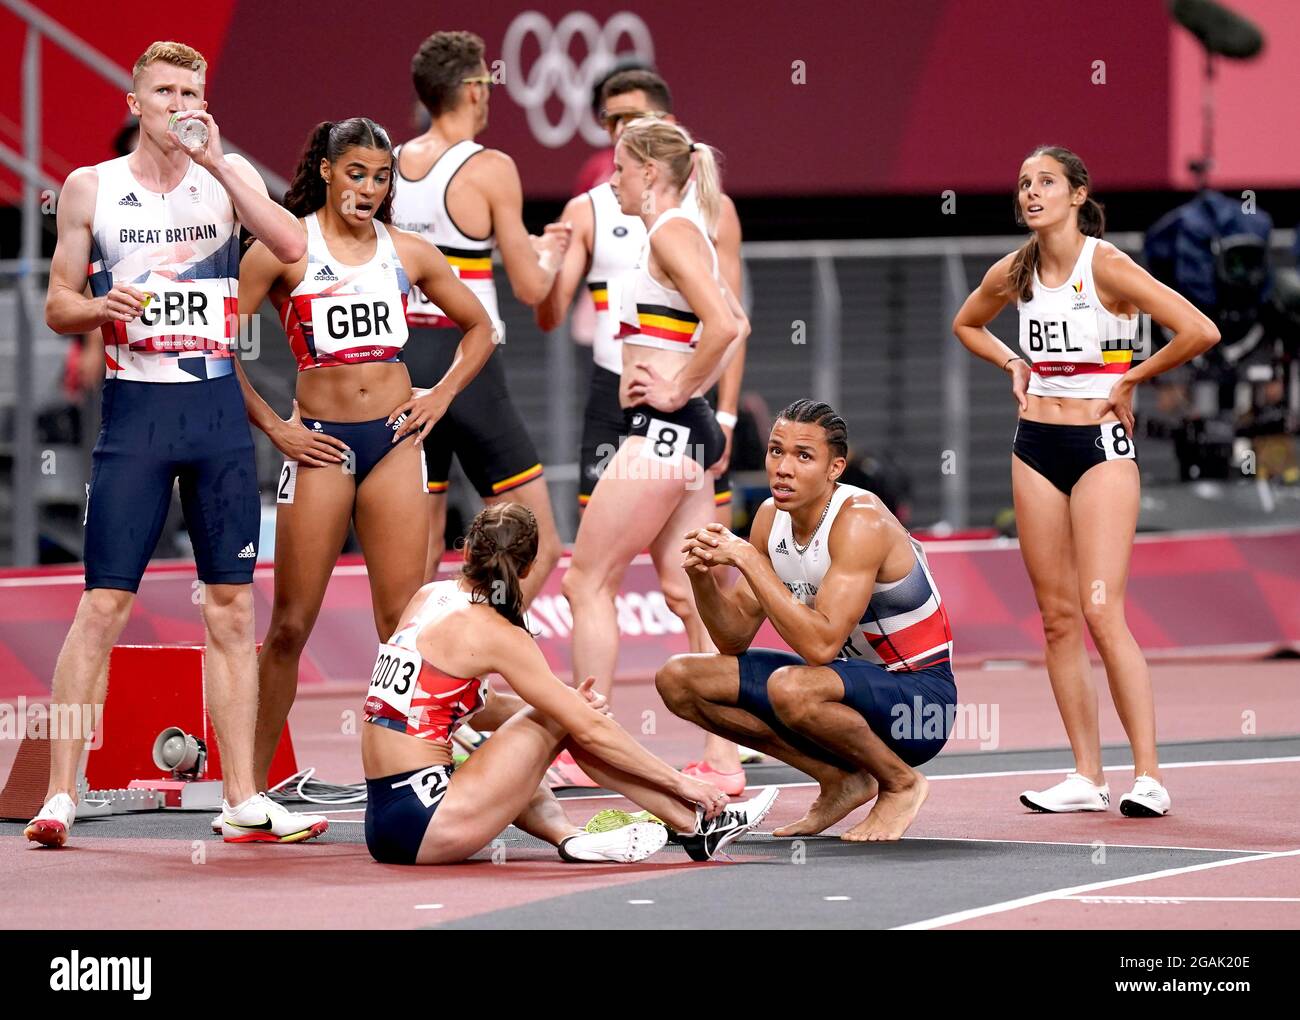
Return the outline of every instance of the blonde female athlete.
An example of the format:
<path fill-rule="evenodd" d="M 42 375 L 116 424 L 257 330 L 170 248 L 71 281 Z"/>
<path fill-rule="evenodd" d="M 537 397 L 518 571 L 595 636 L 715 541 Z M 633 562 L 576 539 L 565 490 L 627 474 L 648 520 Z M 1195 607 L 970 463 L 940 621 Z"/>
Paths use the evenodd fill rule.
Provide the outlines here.
<path fill-rule="evenodd" d="M 704 393 L 721 375 L 737 341 L 749 331 L 746 317 L 720 281 L 717 256 L 705 226 L 682 209 L 683 193 L 692 177 L 705 224 L 716 221 L 720 191 L 714 151 L 694 141 L 681 126 L 656 118 L 640 118 L 627 126 L 618 140 L 612 184 L 623 214 L 639 216 L 646 228 L 646 242 L 636 268 L 619 280 L 622 359 L 619 393 L 627 437 L 605 467 L 583 515 L 564 589 L 573 611 L 573 658 L 575 675 L 594 676 L 597 691 L 610 690 L 618 651 L 615 598 L 628 563 L 648 546 L 660 576 L 679 576 L 678 589 L 690 593 L 681 564 L 681 537 L 714 519 L 713 486 L 707 469 L 721 457 L 726 441 Z"/>

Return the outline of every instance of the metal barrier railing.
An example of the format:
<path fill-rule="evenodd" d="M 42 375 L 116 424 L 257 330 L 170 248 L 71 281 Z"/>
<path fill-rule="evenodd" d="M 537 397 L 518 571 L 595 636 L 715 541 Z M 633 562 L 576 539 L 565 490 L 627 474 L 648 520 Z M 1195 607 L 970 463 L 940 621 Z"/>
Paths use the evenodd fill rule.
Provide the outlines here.
<path fill-rule="evenodd" d="M 1023 237 L 995 237 L 825 241 L 753 242 L 745 244 L 742 254 L 748 274 L 773 261 L 805 263 L 807 269 L 811 344 L 801 349 L 812 394 L 840 407 L 845 388 L 844 366 L 862 353 L 845 354 L 845 336 L 860 340 L 863 330 L 847 328 L 843 320 L 845 303 L 864 296 L 843 290 L 844 263 L 854 260 L 887 260 L 892 263 L 931 259 L 937 263 L 939 305 L 924 309 L 924 331 L 932 334 L 939 365 L 937 412 L 939 443 L 962 464 L 971 456 L 974 378 L 970 355 L 947 335 L 947 325 L 970 290 L 964 258 L 995 257 L 1013 249 Z M 0 376 L 13 380 L 13 563 L 34 563 L 37 518 L 35 468 L 40 458 L 33 420 L 40 391 L 33 374 L 35 341 L 53 342 L 40 320 L 41 288 L 50 266 L 47 259 L 0 260 L 0 282 L 15 285 L 12 345 L 0 334 L 14 361 L 11 372 L 0 364 Z M 511 372 L 522 371 L 545 392 L 544 405 L 533 407 L 530 426 L 546 459 L 561 534 L 570 539 L 576 528 L 572 494 L 576 491 L 578 465 L 571 459 L 577 445 L 581 404 L 573 350 L 567 327 L 560 327 L 537 346 L 526 342 L 511 349 Z M 972 471 L 942 472 L 935 518 L 959 528 L 970 524 Z M 1108 237 L 1115 245 L 1133 252 L 1140 250 L 1141 234 L 1123 233 Z M 1294 231 L 1278 230 L 1272 237 L 1272 248 L 1290 250 L 1296 241 Z M 751 375 L 760 376 L 766 366 L 751 359 Z M 867 298 L 885 300 L 887 294 L 870 294 Z M 899 427 L 918 428 L 916 420 Z"/>

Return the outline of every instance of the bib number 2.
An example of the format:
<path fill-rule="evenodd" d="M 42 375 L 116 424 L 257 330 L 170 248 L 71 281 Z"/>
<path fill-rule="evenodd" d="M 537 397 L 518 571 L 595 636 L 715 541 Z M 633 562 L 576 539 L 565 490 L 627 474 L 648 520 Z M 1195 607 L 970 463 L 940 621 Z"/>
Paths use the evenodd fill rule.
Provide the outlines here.
<path fill-rule="evenodd" d="M 1102 448 L 1105 454 L 1106 460 L 1127 459 L 1136 459 L 1135 448 L 1132 440 L 1123 424 L 1119 422 L 1110 422 L 1100 426 L 1101 433 L 1100 437 Z"/>
<path fill-rule="evenodd" d="M 276 501 L 280 504 L 293 504 L 295 495 L 298 465 L 297 461 L 285 460 L 282 466 L 277 483 L 276 494 Z"/>

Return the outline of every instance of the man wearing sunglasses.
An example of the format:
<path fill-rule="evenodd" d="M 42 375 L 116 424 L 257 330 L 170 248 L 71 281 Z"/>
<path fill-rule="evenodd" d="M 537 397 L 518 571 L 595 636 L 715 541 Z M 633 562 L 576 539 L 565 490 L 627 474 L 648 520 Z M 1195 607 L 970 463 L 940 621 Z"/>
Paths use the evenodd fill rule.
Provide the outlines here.
<path fill-rule="evenodd" d="M 593 366 L 580 451 L 579 505 L 585 506 L 607 460 L 616 451 L 625 427 L 618 397 L 623 352 L 617 339 L 618 279 L 633 268 L 646 239 L 646 229 L 640 217 L 624 215 L 607 182 L 613 171 L 611 148 L 608 168 L 600 183 L 569 201 L 559 221 L 572 227 L 572 239 L 551 292 L 534 308 L 538 327 L 549 332 L 563 320 L 584 277 L 596 309 L 592 338 Z M 633 68 L 613 73 L 602 85 L 600 120 L 615 145 L 627 124 L 644 117 L 658 117 L 675 123 L 671 93 L 665 80 L 652 70 Z M 716 520 L 730 528 L 730 481 L 727 471 L 744 368 L 744 342 L 718 382 L 714 407 L 727 442 L 722 458 L 710 468 L 715 477 Z M 729 794 L 743 792 L 745 781 L 736 746 L 714 735 L 707 735 L 703 760 L 687 765 L 688 774 L 713 783 Z M 739 298 L 742 293 L 741 228 L 733 201 L 724 193 L 714 241 L 723 283 Z M 699 219 L 692 183 L 685 194 L 682 209 Z M 556 767 L 565 773 L 568 763 L 562 757 Z M 663 587 L 676 583 L 675 579 L 662 579 Z"/>
<path fill-rule="evenodd" d="M 392 221 L 401 228 L 419 233 L 440 249 L 462 281 L 475 293 L 493 319 L 499 342 L 504 340 L 492 267 L 492 251 L 498 248 L 515 298 L 534 306 L 550 291 L 568 244 L 569 228 L 551 223 L 541 237 L 530 236 L 522 220 L 523 193 L 519 174 L 510 156 L 473 141 L 486 127 L 492 80 L 485 61 L 483 40 L 471 32 L 438 32 L 425 39 L 411 62 L 416 93 L 432 119 L 426 132 L 398 147 Z M 507 391 L 503 365 L 498 354 L 454 400 L 447 413 L 425 437 L 431 524 L 425 575 L 432 581 L 445 547 L 446 495 L 453 452 L 485 504 L 506 500 L 527 505 L 538 522 L 539 544 L 534 568 L 522 583 L 525 605 L 531 601 L 558 560 L 561 549 L 538 453 Z M 453 361 L 461 333 L 438 308 L 422 296 L 406 305 L 410 339 L 404 352 L 414 385 L 426 385 L 442 376 Z"/>

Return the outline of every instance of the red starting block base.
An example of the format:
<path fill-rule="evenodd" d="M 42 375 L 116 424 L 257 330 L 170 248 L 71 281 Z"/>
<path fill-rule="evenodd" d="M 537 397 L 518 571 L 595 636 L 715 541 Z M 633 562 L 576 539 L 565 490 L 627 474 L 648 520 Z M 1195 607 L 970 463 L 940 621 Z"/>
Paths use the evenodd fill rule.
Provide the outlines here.
<path fill-rule="evenodd" d="M 110 656 L 108 692 L 103 710 L 101 747 L 88 753 L 85 773 L 90 789 L 126 788 L 135 780 L 171 780 L 170 776 L 160 771 L 151 758 L 154 741 L 162 730 L 173 725 L 205 741 L 208 754 L 203 780 L 221 780 L 222 774 L 217 738 L 204 704 L 204 650 L 202 645 L 150 646 L 125 645 L 115 647 Z M 272 786 L 298 771 L 287 723 L 269 771 L 269 781 Z"/>

